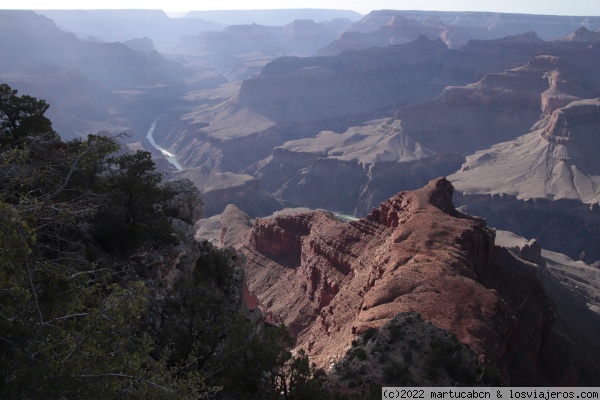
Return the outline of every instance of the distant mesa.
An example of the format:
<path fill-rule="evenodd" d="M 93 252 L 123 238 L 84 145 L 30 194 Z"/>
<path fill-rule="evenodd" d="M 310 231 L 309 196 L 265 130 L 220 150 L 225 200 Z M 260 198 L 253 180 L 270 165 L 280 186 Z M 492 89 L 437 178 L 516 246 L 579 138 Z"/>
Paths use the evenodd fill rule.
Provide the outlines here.
<path fill-rule="evenodd" d="M 127 46 L 134 50 L 139 51 L 144 53 L 148 53 L 156 51 L 153 41 L 148 37 L 133 39 L 122 42 Z"/>
<path fill-rule="evenodd" d="M 304 9 L 273 9 L 271 10 L 225 10 L 203 11 L 191 11 L 186 14 L 185 18 L 198 18 L 217 22 L 226 25 L 239 25 L 256 24 L 268 26 L 284 26 L 296 20 L 312 20 L 318 23 L 338 19 L 347 19 L 351 21 L 355 21 L 360 19 L 362 15 L 356 12 L 348 10 Z"/>
<path fill-rule="evenodd" d="M 82 37 L 92 36 L 106 42 L 125 41 L 145 37 L 151 38 L 158 47 L 173 47 L 182 36 L 196 34 L 202 31 L 223 29 L 224 25 L 216 22 L 204 20 L 197 18 L 169 18 L 162 10 L 40 10 L 36 12 L 51 18 L 62 29 L 76 34 Z"/>
<path fill-rule="evenodd" d="M 600 183 L 600 164 L 595 161 L 597 135 L 600 124 L 600 99 L 575 100 L 565 107 L 554 110 L 545 127 L 519 137 L 513 141 L 499 144 L 468 157 L 461 170 L 450 177 L 457 189 L 466 193 L 481 194 L 504 193 L 515 196 L 520 199 L 530 199 L 577 200 L 587 204 L 600 203 L 600 194 L 593 188 Z"/>
<path fill-rule="evenodd" d="M 380 10 L 370 13 L 362 19 L 356 22 L 339 38 L 326 47 L 319 51 L 319 55 L 333 55 L 348 50 L 402 44 L 416 39 L 419 35 L 424 34 L 431 39 L 441 39 L 451 48 L 460 48 L 471 40 L 488 40 L 518 35 L 531 30 L 542 40 L 548 41 L 567 35 L 585 24 L 592 30 L 597 30 L 600 26 L 600 17 L 576 17 L 494 13 L 488 12 L 450 12 L 428 11 Z M 529 35 L 524 37 L 519 37 L 519 40 L 534 40 L 533 36 Z"/>
<path fill-rule="evenodd" d="M 485 216 L 490 223 L 499 228 L 513 231 L 525 237 L 535 238 L 549 250 L 562 252 L 573 258 L 593 262 L 600 259 L 598 240 L 593 233 L 600 225 L 598 210 L 600 195 L 596 189 L 600 183 L 600 166 L 596 156 L 600 123 L 600 99 L 575 100 L 563 108 L 556 108 L 541 128 L 510 141 L 498 144 L 467 157 L 460 171 L 449 176 L 461 195 L 456 201 L 470 212 Z M 569 231 L 569 235 L 562 235 L 557 232 Z"/>
<path fill-rule="evenodd" d="M 556 41 L 561 42 L 579 42 L 592 43 L 596 43 L 600 42 L 600 30 L 596 32 L 588 30 L 586 27 L 582 26 L 572 33 L 561 38 L 556 39 Z"/>

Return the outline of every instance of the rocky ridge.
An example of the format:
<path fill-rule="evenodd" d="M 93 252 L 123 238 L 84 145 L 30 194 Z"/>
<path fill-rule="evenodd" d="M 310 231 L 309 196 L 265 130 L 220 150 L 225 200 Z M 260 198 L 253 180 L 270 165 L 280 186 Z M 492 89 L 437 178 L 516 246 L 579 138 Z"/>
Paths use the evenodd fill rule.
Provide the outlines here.
<path fill-rule="evenodd" d="M 246 255 L 247 297 L 277 321 L 284 321 L 296 336 L 298 348 L 305 348 L 318 365 L 330 368 L 343 358 L 355 337 L 371 328 L 378 329 L 401 312 L 415 312 L 431 323 L 450 332 L 478 353 L 480 361 L 498 367 L 507 383 L 514 384 L 571 383 L 584 381 L 590 377 L 582 368 L 596 368 L 580 348 L 572 349 L 555 328 L 555 306 L 542 288 L 537 268 L 514 258 L 506 251 L 494 246 L 494 233 L 481 220 L 456 211 L 452 204 L 452 186 L 446 179 L 437 179 L 418 191 L 400 193 L 359 221 L 344 223 L 326 212 L 284 215 L 269 219 L 257 219 L 251 229 L 230 214 L 227 220 L 236 221 L 235 238 L 227 239 Z M 581 340 L 590 341 L 590 337 L 583 334 Z M 593 342 L 587 350 L 596 352 Z M 570 352 L 577 355 L 577 361 L 570 356 Z M 229 233 L 226 221 L 222 228 Z M 566 357 L 569 361 L 557 362 Z"/>
<path fill-rule="evenodd" d="M 177 239 L 173 245 L 164 245 L 156 249 L 143 248 L 141 252 L 131 255 L 131 260 L 138 271 L 143 271 L 142 275 L 151 280 L 150 284 L 163 289 L 170 286 L 181 274 L 188 274 L 193 268 L 201 252 L 200 244 L 195 239 L 195 232 L 193 224 L 203 217 L 204 205 L 200 197 L 200 191 L 188 180 L 180 179 L 164 183 L 164 187 L 174 194 L 169 201 L 167 205 L 172 215 L 171 224 L 174 234 Z"/>
<path fill-rule="evenodd" d="M 209 217 L 222 213 L 227 205 L 234 204 L 252 217 L 272 214 L 274 212 L 282 208 L 281 203 L 269 194 L 260 188 L 258 181 L 250 175 L 245 174 L 223 173 L 214 171 L 205 166 L 187 169 L 170 174 L 175 179 L 190 179 L 199 190 L 205 203 L 204 216 Z"/>
<path fill-rule="evenodd" d="M 451 48 L 460 48 L 472 39 L 485 40 L 496 39 L 519 34 L 528 30 L 536 32 L 544 40 L 552 40 L 566 35 L 582 26 L 586 26 L 592 30 L 599 29 L 600 19 L 591 17 L 544 16 L 540 15 L 512 14 L 485 12 L 458 12 L 391 10 L 378 10 L 370 13 L 355 23 L 341 36 L 319 52 L 320 55 L 338 54 L 343 51 L 374 47 L 384 47 L 393 44 L 401 44 L 414 40 L 420 35 L 426 35 L 432 39 L 441 39 Z"/>
<path fill-rule="evenodd" d="M 600 42 L 600 32 L 595 32 L 590 30 L 583 26 L 573 32 L 563 37 L 555 40 L 557 41 L 568 42 L 576 42 L 595 43 Z"/>
<path fill-rule="evenodd" d="M 430 102 L 449 86 L 464 86 L 484 79 L 488 74 L 499 73 L 526 65 L 534 56 L 548 54 L 585 67 L 585 73 L 580 79 L 585 82 L 597 79 L 598 72 L 588 67 L 595 64 L 594 50 L 586 47 L 544 42 L 532 32 L 502 39 L 471 41 L 460 50 L 452 51 L 440 40 L 429 40 L 423 36 L 414 41 L 401 45 L 354 51 L 328 57 L 281 57 L 265 65 L 260 74 L 239 84 L 211 91 L 191 92 L 161 119 L 162 133 L 155 139 L 164 147 L 177 154 L 186 166 L 204 165 L 223 171 L 254 173 L 255 164 L 272 153 L 273 149 L 291 140 L 313 137 L 323 130 L 340 132 L 378 118 L 388 118 L 401 107 L 422 102 Z M 503 95 L 509 105 L 511 90 Z M 494 94 L 503 94 L 497 90 Z"/>
<path fill-rule="evenodd" d="M 542 248 L 538 241 L 534 239 L 528 240 L 511 232 L 498 230 L 497 229 L 496 244 L 506 248 L 518 257 L 524 260 L 537 264 L 555 277 L 558 282 L 569 290 L 577 297 L 582 299 L 590 310 L 600 314 L 600 269 L 595 265 L 590 265 L 580 260 L 574 260 L 565 255 L 547 250 Z"/>
<path fill-rule="evenodd" d="M 397 190 L 418 188 L 434 176 L 449 174 L 455 171 L 462 162 L 465 155 L 502 141 L 511 140 L 528 131 L 543 118 L 559 107 L 589 95 L 589 90 L 584 88 L 582 71 L 558 56 L 536 56 L 522 66 L 498 73 L 490 73 L 478 82 L 463 86 L 449 86 L 434 100 L 399 108 L 392 119 L 373 121 L 348 129 L 342 133 L 325 131 L 313 138 L 291 140 L 275 148 L 272 154 L 259 163 L 254 174 L 265 188 L 280 198 L 291 203 L 364 215 L 375 205 L 394 194 Z M 323 186 L 324 179 L 331 183 Z"/>
<path fill-rule="evenodd" d="M 598 206 L 600 201 L 596 188 L 599 182 L 600 166 L 596 161 L 595 152 L 600 123 L 600 101 L 596 99 L 577 100 L 564 107 L 554 110 L 543 127 L 514 140 L 496 145 L 468 156 L 461 170 L 449 177 L 461 194 L 456 203 L 466 206 L 469 211 L 485 216 L 491 224 L 501 229 L 509 230 L 529 238 L 537 238 L 544 247 L 550 250 L 562 252 L 573 258 L 593 262 L 599 258 L 597 228 L 600 224 Z M 570 232 L 567 240 L 559 233 L 566 230 Z"/>

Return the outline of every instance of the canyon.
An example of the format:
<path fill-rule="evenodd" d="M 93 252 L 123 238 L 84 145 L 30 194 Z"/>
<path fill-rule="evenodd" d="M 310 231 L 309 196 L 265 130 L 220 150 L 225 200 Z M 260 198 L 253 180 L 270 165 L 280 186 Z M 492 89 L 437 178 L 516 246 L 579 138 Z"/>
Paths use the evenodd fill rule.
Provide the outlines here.
<path fill-rule="evenodd" d="M 513 386 L 554 384 L 579 385 L 594 381 L 598 367 L 593 356 L 599 349 L 594 334 L 600 326 L 600 318 L 558 283 L 543 264 L 537 265 L 516 257 L 505 248 L 495 245 L 495 232 L 480 219 L 457 211 L 452 204 L 453 187 L 447 179 L 440 178 L 413 192 L 400 192 L 362 219 L 346 223 L 323 211 L 289 214 L 257 219 L 252 223 L 237 209 L 231 208 L 222 215 L 222 244 L 232 245 L 246 256 L 246 301 L 271 316 L 273 322 L 284 322 L 296 336 L 296 347 L 305 349 L 317 365 L 333 370 L 351 349 L 353 339 L 371 329 L 379 330 L 400 313 L 416 313 L 426 321 L 450 333 L 475 352 L 483 365 L 497 368 L 506 383 Z M 576 329 L 583 323 L 587 328 Z"/>
<path fill-rule="evenodd" d="M 338 384 L 350 389 L 361 374 L 373 383 L 555 385 L 597 385 L 598 363 L 600 228 L 600 165 L 597 160 L 600 127 L 600 17 L 570 17 L 496 13 L 381 10 L 362 16 L 343 10 L 300 10 L 285 12 L 194 12 L 182 18 L 171 18 L 161 11 L 0 11 L 0 80 L 23 93 L 47 100 L 52 124 L 64 139 L 80 139 L 92 132 L 119 138 L 123 151 L 148 150 L 168 181 L 190 181 L 203 200 L 203 217 L 183 236 L 238 250 L 245 273 L 245 302 L 249 309 L 260 309 L 269 324 L 285 323 L 295 338 L 295 350 L 301 349 Z M 440 373 L 435 380 L 418 354 L 433 354 L 440 349 L 454 349 L 464 362 L 465 374 Z M 408 381 L 388 380 L 391 370 Z M 177 160 L 177 169 L 164 158 L 167 153 Z M 394 349 L 382 357 L 386 343 Z"/>

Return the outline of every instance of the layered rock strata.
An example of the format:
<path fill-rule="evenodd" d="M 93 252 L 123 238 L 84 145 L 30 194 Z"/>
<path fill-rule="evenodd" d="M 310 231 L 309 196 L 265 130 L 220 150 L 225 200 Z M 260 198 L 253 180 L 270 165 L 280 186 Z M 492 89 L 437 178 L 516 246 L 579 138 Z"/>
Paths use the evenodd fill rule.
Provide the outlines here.
<path fill-rule="evenodd" d="M 176 179 L 189 179 L 198 188 L 205 203 L 204 216 L 209 217 L 222 213 L 227 205 L 234 204 L 252 217 L 269 215 L 282 208 L 281 203 L 261 188 L 257 180 L 249 175 L 214 171 L 205 166 L 187 169 L 170 174 Z"/>
<path fill-rule="evenodd" d="M 592 263 L 600 258 L 598 250 L 600 218 L 599 210 L 600 198 L 597 188 L 600 183 L 600 165 L 595 157 L 600 126 L 600 99 L 574 101 L 565 107 L 554 110 L 543 127 L 509 142 L 501 143 L 469 156 L 460 171 L 449 177 L 460 193 L 457 203 L 466 207 L 469 211 L 486 217 L 491 224 L 501 229 L 509 230 L 529 238 L 536 238 L 547 249 L 564 253 L 575 259 L 581 258 Z M 568 238 L 561 232 L 569 231 Z"/>
<path fill-rule="evenodd" d="M 497 143 L 513 139 L 531 130 L 534 125 L 557 109 L 588 95 L 589 91 L 583 83 L 583 72 L 560 57 L 543 55 L 535 57 L 525 65 L 498 73 L 490 73 L 478 82 L 464 86 L 448 86 L 440 96 L 430 101 L 400 108 L 392 119 L 373 121 L 351 128 L 340 134 L 329 131 L 321 132 L 317 137 L 289 141 L 273 150 L 273 154 L 257 164 L 255 175 L 268 191 L 285 201 L 317 208 L 333 209 L 364 216 L 372 207 L 400 190 L 418 188 L 434 177 L 453 173 L 463 161 L 463 156 Z"/>
<path fill-rule="evenodd" d="M 574 351 L 555 329 L 556 309 L 542 287 L 536 267 L 518 260 L 505 250 L 494 247 L 494 233 L 482 220 L 457 212 L 452 204 L 453 186 L 444 178 L 431 181 L 425 188 L 412 192 L 402 192 L 382 204 L 365 218 L 354 222 L 343 222 L 327 212 L 281 215 L 271 219 L 257 219 L 251 228 L 243 228 L 244 224 L 229 216 L 237 232 L 235 240 L 230 236 L 227 224 L 222 225 L 228 240 L 247 256 L 246 272 L 248 300 L 273 316 L 271 320 L 285 322 L 297 339 L 297 347 L 306 349 L 313 360 L 320 366 L 331 367 L 347 353 L 354 337 L 372 328 L 379 328 L 400 313 L 415 312 L 431 323 L 450 332 L 477 352 L 482 362 L 499 368 L 506 382 L 513 384 L 534 383 L 568 384 L 580 381 L 582 368 L 597 368 L 578 350 Z M 583 342 L 588 343 L 591 339 L 584 335 Z M 591 351 L 596 352 L 598 346 L 592 344 Z M 566 357 L 562 365 L 558 360 Z"/>

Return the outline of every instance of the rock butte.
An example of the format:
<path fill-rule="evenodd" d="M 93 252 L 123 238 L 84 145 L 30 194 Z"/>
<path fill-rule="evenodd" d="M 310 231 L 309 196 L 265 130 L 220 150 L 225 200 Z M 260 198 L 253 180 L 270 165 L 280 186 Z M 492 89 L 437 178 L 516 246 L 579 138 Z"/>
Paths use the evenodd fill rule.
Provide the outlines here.
<path fill-rule="evenodd" d="M 401 312 L 417 312 L 427 321 L 456 335 L 459 340 L 474 349 L 483 363 L 497 366 L 510 384 L 531 383 L 573 384 L 586 382 L 587 374 L 600 372 L 590 355 L 599 352 L 593 333 L 599 318 L 584 307 L 577 308 L 577 318 L 585 318 L 590 330 L 565 332 L 562 315 L 557 315 L 562 300 L 549 297 L 541 283 L 541 268 L 516 258 L 505 249 L 494 245 L 495 232 L 486 226 L 484 220 L 457 212 L 452 203 L 453 186 L 444 178 L 440 178 L 413 192 L 400 192 L 361 220 L 344 223 L 325 211 L 286 215 L 256 220 L 253 225 L 242 220 L 231 206 L 224 215 L 222 241 L 234 245 L 246 255 L 246 300 L 250 306 L 258 306 L 276 322 L 283 321 L 297 338 L 297 348 L 304 348 L 318 366 L 331 367 L 345 355 L 355 337 L 370 327 L 379 328 Z"/>

